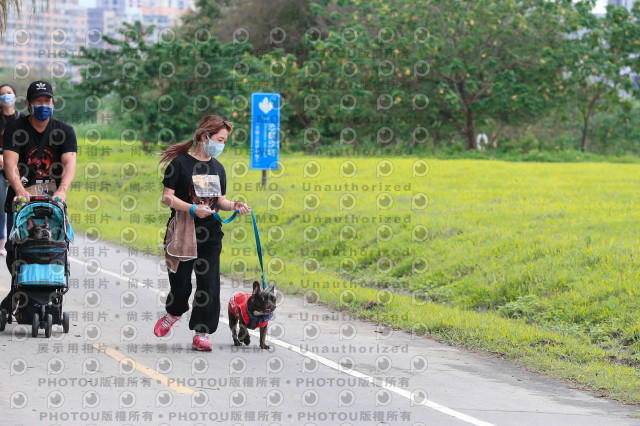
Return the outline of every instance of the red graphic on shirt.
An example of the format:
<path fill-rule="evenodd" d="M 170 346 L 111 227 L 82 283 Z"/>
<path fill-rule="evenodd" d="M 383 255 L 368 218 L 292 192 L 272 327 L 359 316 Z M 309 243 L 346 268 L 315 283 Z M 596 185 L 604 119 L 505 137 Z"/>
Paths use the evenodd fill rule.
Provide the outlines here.
<path fill-rule="evenodd" d="M 190 199 L 192 204 L 204 204 L 208 205 L 211 209 L 213 209 L 216 197 L 201 197 L 197 196 L 194 188 L 193 184 L 191 184 L 189 189 L 189 193 Z"/>
<path fill-rule="evenodd" d="M 29 152 L 27 156 L 28 160 L 26 165 L 35 167 L 36 174 L 35 179 L 50 179 L 52 174 L 52 168 L 54 161 L 54 155 L 52 151 L 49 147 L 45 147 L 42 151 L 42 155 L 40 159 L 36 158 L 35 157 L 38 147 L 33 147 Z"/>

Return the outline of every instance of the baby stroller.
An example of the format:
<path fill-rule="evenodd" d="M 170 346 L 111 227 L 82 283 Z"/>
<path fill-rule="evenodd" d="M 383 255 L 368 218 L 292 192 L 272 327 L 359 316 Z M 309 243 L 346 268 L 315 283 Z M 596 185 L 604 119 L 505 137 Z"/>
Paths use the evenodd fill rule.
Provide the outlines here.
<path fill-rule="evenodd" d="M 4 330 L 6 322 L 12 323 L 12 311 L 18 324 L 32 324 L 32 337 L 37 337 L 40 328 L 44 328 L 46 338 L 50 337 L 53 324 L 62 325 L 64 333 L 69 332 L 69 312 L 62 312 L 63 295 L 68 291 L 69 269 L 68 251 L 69 245 L 74 239 L 73 229 L 69 223 L 65 203 L 52 201 L 48 196 L 33 196 L 28 203 L 19 201 L 13 203 L 14 226 L 9 237 L 13 243 L 15 255 L 12 271 L 12 310 L 8 314 L 3 310 L 0 314 L 0 331 Z"/>

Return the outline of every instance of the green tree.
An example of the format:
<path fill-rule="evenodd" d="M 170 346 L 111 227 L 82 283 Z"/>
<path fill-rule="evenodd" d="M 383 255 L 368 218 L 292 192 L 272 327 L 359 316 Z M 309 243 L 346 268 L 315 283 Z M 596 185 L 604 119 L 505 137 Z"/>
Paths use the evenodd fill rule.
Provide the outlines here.
<path fill-rule="evenodd" d="M 188 42 L 193 42 L 197 39 L 203 39 L 208 38 L 217 28 L 216 22 L 221 18 L 221 10 L 229 5 L 231 0 L 196 0 L 194 3 L 195 9 L 186 11 L 180 18 L 181 23 L 177 28 L 178 36 L 182 39 Z"/>
<path fill-rule="evenodd" d="M 476 145 L 476 122 L 499 117 L 501 121 L 518 122 L 532 119 L 550 105 L 553 94 L 557 94 L 562 82 L 561 68 L 552 60 L 556 53 L 567 41 L 562 28 L 574 25 L 575 15 L 571 0 L 560 0 L 553 2 L 542 0 L 530 0 L 526 1 L 506 0 L 498 2 L 487 0 L 433 0 L 429 5 L 425 15 L 419 15 L 428 23 L 432 42 L 422 48 L 419 54 L 432 64 L 432 76 L 439 85 L 440 95 L 447 99 L 459 117 L 458 126 L 465 136 L 467 149 L 474 149 Z"/>
<path fill-rule="evenodd" d="M 618 103 L 628 111 L 631 106 L 632 98 L 639 93 L 637 84 L 634 80 L 640 70 L 637 64 L 640 50 L 640 3 L 635 4 L 632 15 L 626 8 L 608 5 L 606 15 L 601 18 L 592 14 L 588 3 L 578 5 L 581 18 L 581 27 L 573 42 L 563 54 L 568 61 L 568 81 L 575 94 L 582 123 L 580 147 L 583 152 L 588 149 L 588 136 L 591 119 L 603 103 L 607 106 Z"/>
<path fill-rule="evenodd" d="M 303 41 L 306 32 L 316 29 L 324 30 L 323 19 L 318 19 L 312 12 L 313 3 L 308 0 L 225 0 L 219 16 L 211 20 L 211 14 L 203 19 L 214 21 L 209 26 L 213 34 L 217 36 L 221 42 L 251 43 L 255 55 L 260 56 L 268 53 L 276 48 L 281 48 L 287 54 L 294 54 L 299 61 L 306 59 L 306 49 Z M 203 25 L 199 17 L 194 20 L 194 25 Z M 209 0 L 209 4 L 217 1 Z"/>
<path fill-rule="evenodd" d="M 275 51 L 252 60 L 253 79 L 266 82 L 284 96 L 283 118 L 290 143 L 313 153 L 375 148 L 380 151 L 400 154 L 428 141 L 434 127 L 440 130 L 452 112 L 435 97 L 435 108 L 430 101 L 436 88 L 427 77 L 429 66 L 417 56 L 416 45 L 425 42 L 416 33 L 418 25 L 413 20 L 409 2 L 403 2 L 404 13 L 387 22 L 380 17 L 390 14 L 384 2 L 370 2 L 361 5 L 356 2 L 331 3 L 327 1 L 322 4 L 312 3 L 311 7 L 316 22 L 325 21 L 326 29 L 306 32 L 301 41 L 306 52 L 303 60 L 283 51 Z"/>
<path fill-rule="evenodd" d="M 563 84 L 562 64 L 557 61 L 558 51 L 568 41 L 563 28 L 576 25 L 577 19 L 571 0 L 546 1 L 434 0 L 415 8 L 415 3 L 407 0 L 367 1 L 340 0 L 310 4 L 317 20 L 328 17 L 327 33 L 314 38 L 305 35 L 307 57 L 297 69 L 289 67 L 287 77 L 279 80 L 286 100 L 294 106 L 295 113 L 289 117 L 291 128 L 303 126 L 303 140 L 310 141 L 309 132 L 314 133 L 312 149 L 345 139 L 346 134 L 355 135 L 354 144 L 371 144 L 401 152 L 434 134 L 449 132 L 451 125 L 463 134 L 468 149 L 475 148 L 476 125 L 491 120 L 510 123 L 534 122 L 537 114 L 546 110 L 566 89 Z M 273 82 L 279 78 L 269 78 L 270 61 L 279 61 L 268 54 L 261 77 Z M 312 98 L 317 107 L 309 107 Z M 351 110 L 349 104 L 358 105 Z"/>
<path fill-rule="evenodd" d="M 113 46 L 113 50 L 82 49 L 82 54 L 73 60 L 73 64 L 82 66 L 82 81 L 78 86 L 78 90 L 97 101 L 110 93 L 119 105 L 118 118 L 129 129 L 138 133 L 138 137 L 146 143 L 174 143 L 191 137 L 191 133 L 202 116 L 213 111 L 224 114 L 230 112 L 227 105 L 234 92 L 233 82 L 230 78 L 235 62 L 250 46 L 229 44 L 223 45 L 214 37 L 190 43 L 177 38 L 150 44 L 146 43 L 146 38 L 154 31 L 153 27 L 143 28 L 139 21 L 134 24 L 126 24 L 118 30 L 120 39 L 103 36 L 104 41 Z"/>

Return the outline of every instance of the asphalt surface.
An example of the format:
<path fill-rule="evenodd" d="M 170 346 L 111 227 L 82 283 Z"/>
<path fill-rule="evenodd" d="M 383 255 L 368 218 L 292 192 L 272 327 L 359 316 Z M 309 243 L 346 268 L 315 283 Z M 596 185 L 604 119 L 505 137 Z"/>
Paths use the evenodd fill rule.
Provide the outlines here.
<path fill-rule="evenodd" d="M 296 297 L 280 293 L 275 317 L 269 322 L 270 350 L 259 350 L 257 334 L 253 335 L 250 347 L 233 347 L 224 308 L 218 331 L 212 335 L 213 352 L 193 352 L 186 314 L 162 340 L 153 335 L 154 322 L 163 314 L 168 282 L 162 260 L 78 235 L 71 252 L 72 281 L 63 307 L 72 314 L 70 334 L 62 333 L 62 326 L 55 326 L 49 340 L 41 329 L 38 338 L 31 338 L 31 327 L 11 323 L 0 336 L 0 425 L 166 424 L 171 425 L 222 424 L 247 425 L 469 425 L 640 425 L 640 409 L 602 399 L 591 393 L 570 389 L 562 384 L 518 368 L 502 360 L 476 354 L 359 320 Z M 249 286 L 223 278 L 222 297 L 223 307 L 235 291 L 249 291 Z M 3 297 L 9 286 L 9 276 L 3 263 L 0 268 L 0 293 Z"/>

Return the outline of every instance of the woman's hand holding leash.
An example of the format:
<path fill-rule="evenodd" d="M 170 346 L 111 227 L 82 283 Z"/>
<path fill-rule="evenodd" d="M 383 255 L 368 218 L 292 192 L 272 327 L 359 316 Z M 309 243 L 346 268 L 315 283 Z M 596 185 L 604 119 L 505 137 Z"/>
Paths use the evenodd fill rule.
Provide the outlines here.
<path fill-rule="evenodd" d="M 198 204 L 197 204 L 194 210 L 194 214 L 198 217 L 200 218 L 204 218 L 213 214 L 213 210 L 210 209 L 208 205 Z"/>
<path fill-rule="evenodd" d="M 233 206 L 233 210 L 238 210 L 238 211 L 240 215 L 250 212 L 251 209 L 246 203 L 242 202 L 235 202 Z"/>

